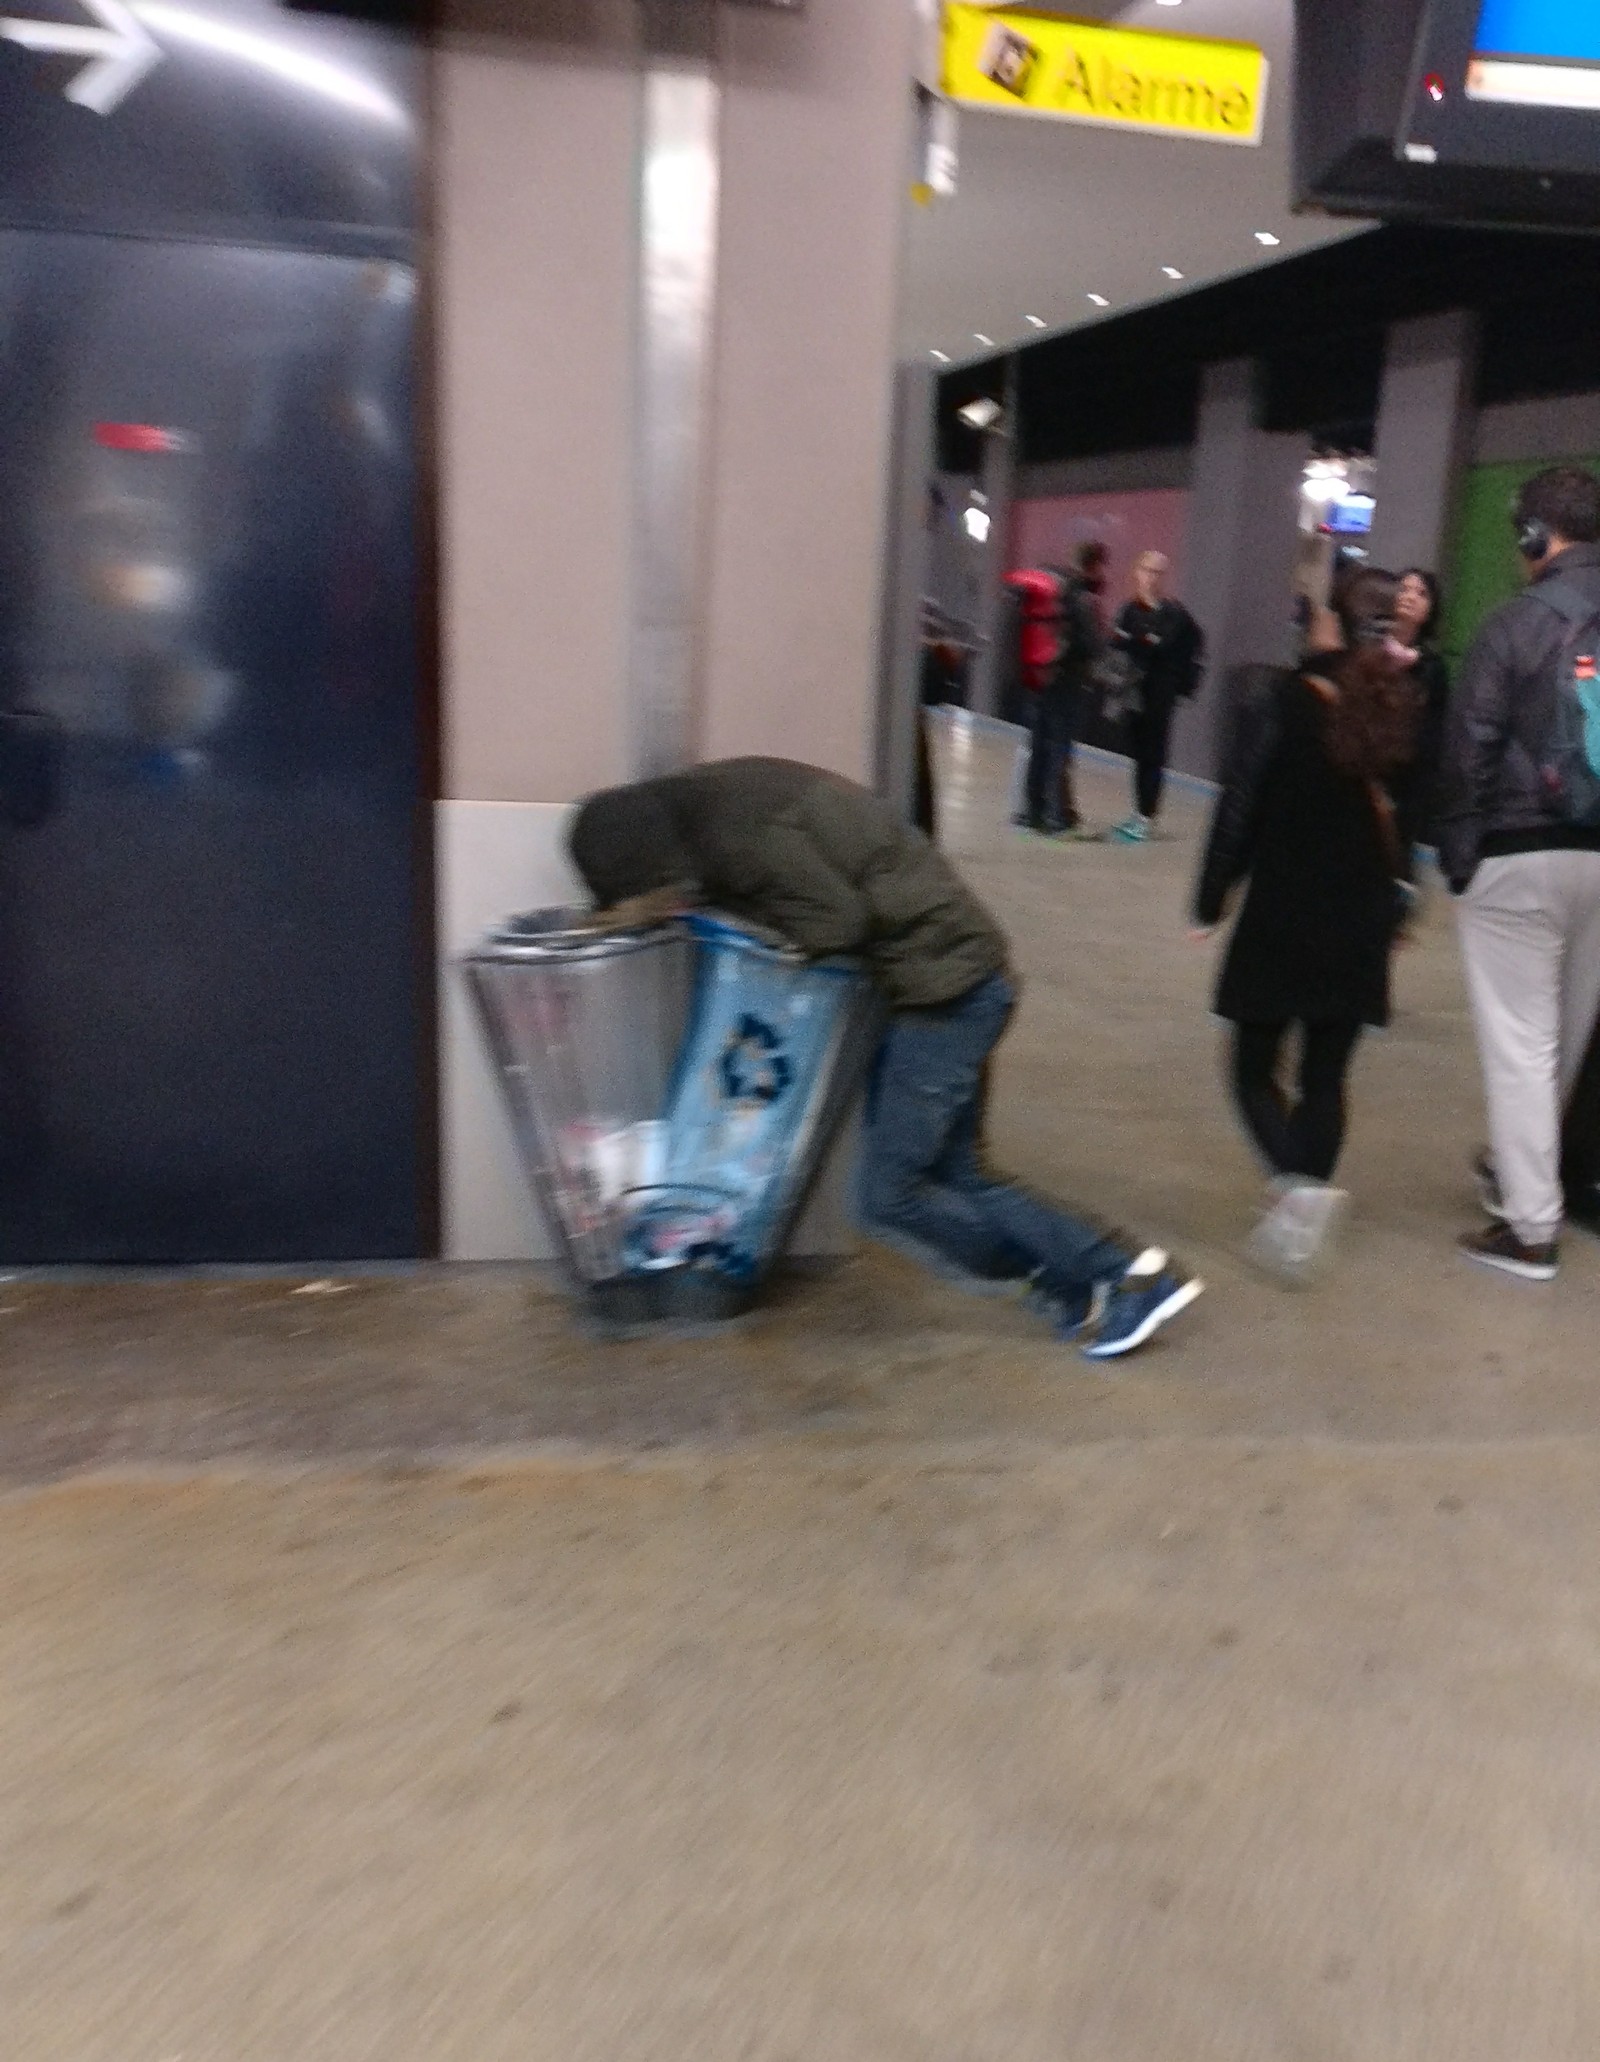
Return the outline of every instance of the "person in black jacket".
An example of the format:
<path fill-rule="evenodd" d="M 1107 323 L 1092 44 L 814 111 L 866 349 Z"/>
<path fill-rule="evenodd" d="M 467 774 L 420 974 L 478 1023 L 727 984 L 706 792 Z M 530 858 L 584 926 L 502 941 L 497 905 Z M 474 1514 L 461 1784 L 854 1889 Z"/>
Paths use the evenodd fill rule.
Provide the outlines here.
<path fill-rule="evenodd" d="M 1274 1199 L 1251 1243 L 1253 1257 L 1287 1280 L 1302 1280 L 1322 1256 L 1348 1198 L 1331 1184 L 1345 1139 L 1345 1079 L 1364 1028 L 1388 1022 L 1391 954 L 1411 898 L 1412 813 L 1427 776 L 1418 759 L 1423 703 L 1412 676 L 1416 655 L 1393 639 L 1394 576 L 1373 570 L 1346 577 L 1334 602 L 1346 648 L 1275 677 L 1240 716 L 1225 784 L 1216 808 L 1193 905 L 1197 935 L 1212 935 L 1242 879 L 1249 884 L 1220 977 L 1216 1011 L 1234 1024 L 1232 1082 L 1240 1113 L 1274 1178 Z M 1300 1034 L 1299 1089 L 1291 1096 L 1279 1079 L 1287 1042 L 1296 1026 Z"/>
<path fill-rule="evenodd" d="M 1118 613 L 1110 640 L 1111 649 L 1125 653 L 1137 673 L 1137 704 L 1127 723 L 1134 768 L 1134 813 L 1114 829 L 1113 836 L 1126 842 L 1144 842 L 1152 835 L 1162 798 L 1172 719 L 1178 703 L 1189 700 L 1198 690 L 1204 658 L 1204 633 L 1185 606 L 1164 593 L 1170 562 L 1159 551 L 1142 552 L 1134 566 L 1134 593 Z"/>
<path fill-rule="evenodd" d="M 1076 571 L 1057 570 L 1061 591 L 1057 656 L 1033 698 L 1033 734 L 1027 772 L 1026 812 L 1028 828 L 1049 836 L 1082 830 L 1074 788 L 1074 746 L 1081 726 L 1089 674 L 1104 648 L 1104 635 L 1095 598 L 1103 584 L 1107 548 L 1092 540 L 1079 548 Z"/>
<path fill-rule="evenodd" d="M 1581 467 L 1561 466 L 1537 474 L 1522 488 L 1512 512 L 1531 585 L 1487 619 L 1465 658 L 1447 719 L 1439 814 L 1440 863 L 1458 903 L 1459 929 L 1486 1090 L 1493 1157 L 1482 1170 L 1500 1216 L 1460 1242 L 1466 1257 L 1525 1279 L 1548 1281 L 1557 1274 L 1564 1207 L 1561 1171 L 1562 1109 L 1577 1080 L 1600 1007 L 1600 830 L 1572 820 L 1550 775 L 1566 653 L 1600 650 L 1600 479 Z"/>

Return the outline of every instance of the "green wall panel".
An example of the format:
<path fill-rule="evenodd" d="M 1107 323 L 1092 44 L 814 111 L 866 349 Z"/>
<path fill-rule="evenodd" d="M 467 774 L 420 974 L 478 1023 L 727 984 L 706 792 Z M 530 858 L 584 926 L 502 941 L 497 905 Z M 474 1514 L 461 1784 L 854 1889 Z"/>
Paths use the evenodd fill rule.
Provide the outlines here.
<path fill-rule="evenodd" d="M 1442 643 L 1452 660 L 1462 655 L 1487 613 L 1517 592 L 1523 582 L 1522 563 L 1518 556 L 1509 515 L 1512 499 L 1525 481 L 1555 461 L 1544 459 L 1536 461 L 1481 465 L 1470 470 L 1464 486 L 1450 560 L 1446 572 L 1446 611 Z M 1579 456 L 1570 462 L 1596 467 L 1600 460 Z"/>

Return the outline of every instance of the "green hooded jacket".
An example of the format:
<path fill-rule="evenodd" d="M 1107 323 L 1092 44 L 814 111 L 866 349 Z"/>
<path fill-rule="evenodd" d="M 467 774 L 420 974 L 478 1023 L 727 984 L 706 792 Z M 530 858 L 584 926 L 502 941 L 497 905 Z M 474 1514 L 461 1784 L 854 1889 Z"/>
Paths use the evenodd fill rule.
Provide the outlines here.
<path fill-rule="evenodd" d="M 818 768 L 780 759 L 743 757 L 592 795 L 579 809 L 568 838 L 574 864 L 601 907 L 664 887 L 689 885 L 711 905 L 774 929 L 813 958 L 846 953 L 864 957 L 893 1008 L 932 1007 L 954 1001 L 1006 966 L 1006 941 L 996 922 L 927 838 L 866 789 Z"/>

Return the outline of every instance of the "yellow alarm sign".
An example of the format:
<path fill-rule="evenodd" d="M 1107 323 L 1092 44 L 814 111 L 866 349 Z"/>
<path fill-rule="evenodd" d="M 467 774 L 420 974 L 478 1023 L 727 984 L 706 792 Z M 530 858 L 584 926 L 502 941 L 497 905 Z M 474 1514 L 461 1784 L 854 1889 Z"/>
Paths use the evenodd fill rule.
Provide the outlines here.
<path fill-rule="evenodd" d="M 980 107 L 1249 146 L 1261 143 L 1269 69 L 1264 53 L 1252 45 L 1108 26 L 1020 8 L 1000 8 L 946 0 L 943 37 L 943 89 L 950 98 Z"/>

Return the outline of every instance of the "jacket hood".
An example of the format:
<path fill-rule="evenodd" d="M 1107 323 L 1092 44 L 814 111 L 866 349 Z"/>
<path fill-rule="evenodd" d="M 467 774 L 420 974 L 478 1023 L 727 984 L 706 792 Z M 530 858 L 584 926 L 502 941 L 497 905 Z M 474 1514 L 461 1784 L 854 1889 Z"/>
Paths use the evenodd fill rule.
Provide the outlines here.
<path fill-rule="evenodd" d="M 696 883 L 698 870 L 680 838 L 672 813 L 657 783 L 646 783 L 599 792 L 581 804 L 567 838 L 573 864 L 601 908 L 665 887 Z"/>

